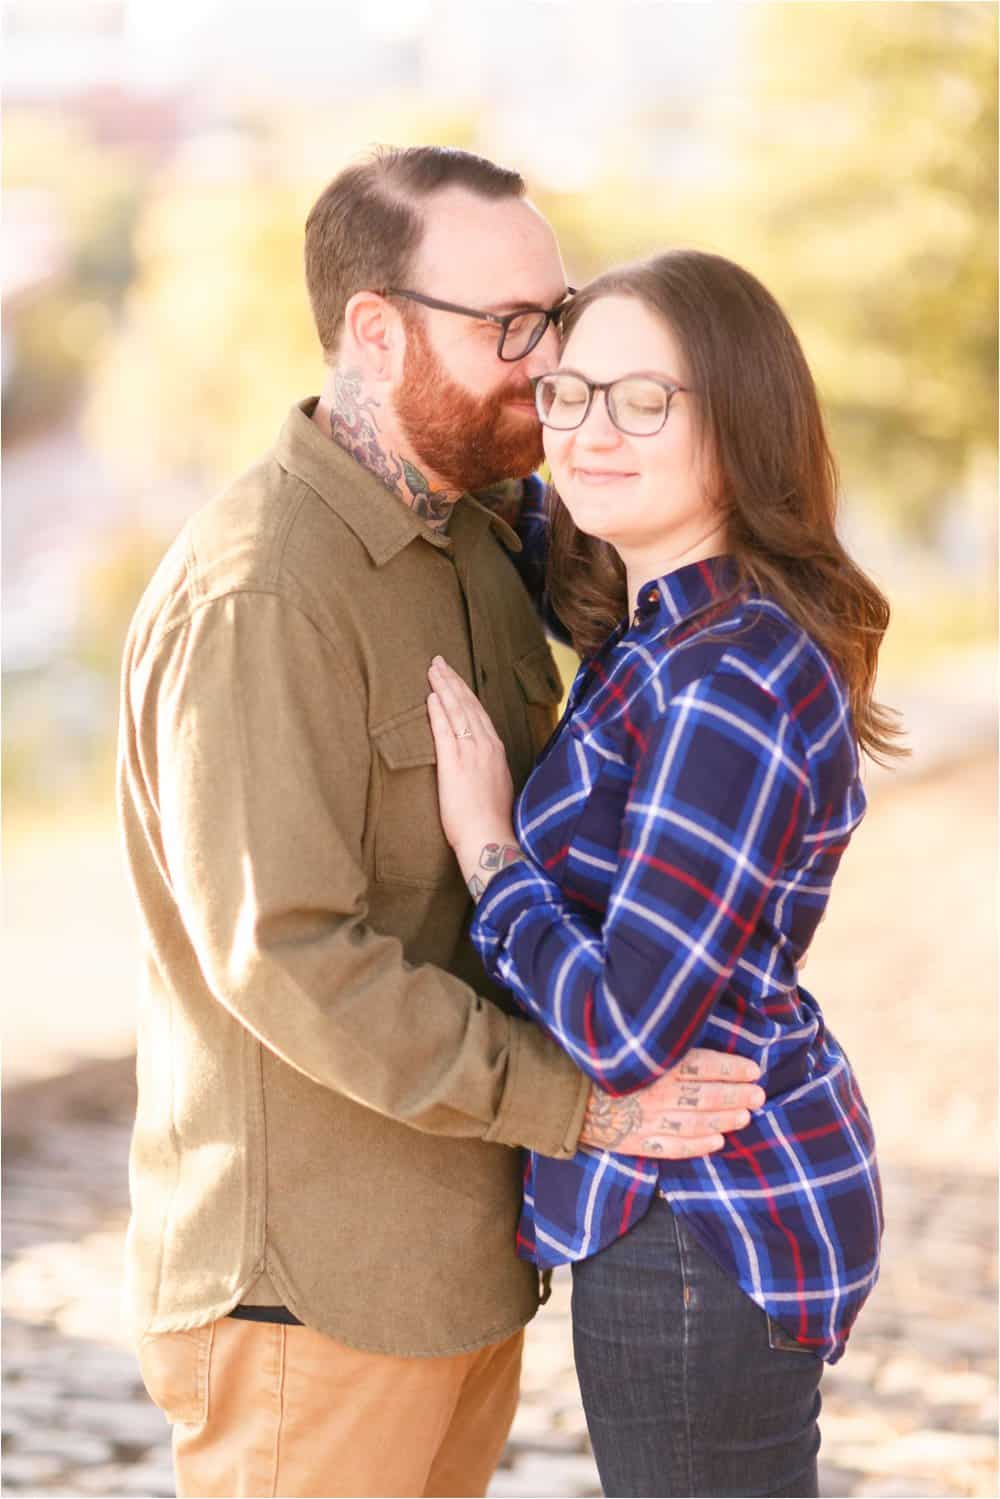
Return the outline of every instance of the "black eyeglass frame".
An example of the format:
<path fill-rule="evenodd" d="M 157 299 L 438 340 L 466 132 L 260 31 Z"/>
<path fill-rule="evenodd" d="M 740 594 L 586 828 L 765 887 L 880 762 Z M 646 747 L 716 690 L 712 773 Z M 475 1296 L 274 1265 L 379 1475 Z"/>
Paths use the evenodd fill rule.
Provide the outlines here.
<path fill-rule="evenodd" d="M 554 431 L 576 431 L 584 424 L 592 407 L 595 395 L 599 392 L 604 392 L 606 412 L 613 426 L 625 435 L 636 437 L 657 435 L 666 424 L 673 396 L 678 393 L 691 393 L 692 389 L 668 380 L 653 372 L 639 371 L 629 373 L 609 382 L 593 382 L 575 370 L 561 369 L 530 378 L 534 392 L 536 411 L 540 422 Z M 613 387 L 629 380 L 647 380 L 667 392 L 662 420 L 656 428 L 643 432 L 632 432 L 622 426 L 614 416 L 608 394 Z M 567 375 L 581 382 L 588 389 L 588 399 L 580 420 L 569 427 L 556 426 L 546 420 L 541 411 L 538 392 L 541 381 Z"/>
<path fill-rule="evenodd" d="M 505 314 L 498 314 L 466 307 L 408 290 L 391 288 L 379 293 L 386 297 L 400 297 L 430 308 L 469 317 L 499 326 L 497 357 L 504 362 L 517 362 L 531 353 L 545 335 L 550 324 L 555 326 L 575 294 L 576 288 L 567 288 L 567 293 L 561 301 L 548 309 L 536 307 L 524 307 Z M 503 347 L 511 323 L 527 314 L 533 314 L 544 319 L 524 350 L 514 356 L 504 356 Z"/>

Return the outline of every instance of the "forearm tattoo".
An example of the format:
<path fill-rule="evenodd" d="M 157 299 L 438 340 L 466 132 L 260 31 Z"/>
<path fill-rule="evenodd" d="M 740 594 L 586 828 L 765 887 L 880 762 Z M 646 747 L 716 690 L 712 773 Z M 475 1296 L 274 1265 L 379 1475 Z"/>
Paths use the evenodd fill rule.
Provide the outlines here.
<path fill-rule="evenodd" d="M 642 1110 L 638 1099 L 634 1094 L 615 1098 L 592 1087 L 586 1110 L 581 1135 L 587 1145 L 613 1150 L 627 1137 L 638 1129 L 642 1118 Z"/>
<path fill-rule="evenodd" d="M 498 871 L 523 858 L 523 854 L 519 846 L 515 844 L 487 843 L 480 853 L 476 871 L 472 874 L 467 883 L 469 891 L 474 901 L 478 902 L 485 891 L 490 879 Z"/>
<path fill-rule="evenodd" d="M 431 490 L 426 478 L 413 463 L 387 450 L 381 442 L 376 414 L 379 404 L 373 397 L 365 395 L 360 371 L 348 369 L 336 372 L 330 418 L 330 431 L 333 439 L 435 530 L 445 530 L 459 494 L 456 490 Z"/>

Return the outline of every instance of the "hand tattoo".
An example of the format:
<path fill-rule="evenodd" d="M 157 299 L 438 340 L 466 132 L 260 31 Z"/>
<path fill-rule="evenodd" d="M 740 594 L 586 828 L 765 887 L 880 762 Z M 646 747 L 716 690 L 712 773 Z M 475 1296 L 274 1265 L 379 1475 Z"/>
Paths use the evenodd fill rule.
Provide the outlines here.
<path fill-rule="evenodd" d="M 524 857 L 519 845 L 490 843 L 484 846 L 480 855 L 477 868 L 485 872 L 489 878 L 484 879 L 478 872 L 473 874 L 467 882 L 468 889 L 474 901 L 478 902 L 485 891 L 492 875 Z"/>
<path fill-rule="evenodd" d="M 587 1145 L 613 1150 L 638 1128 L 642 1118 L 641 1104 L 633 1094 L 615 1098 L 592 1087 L 585 1114 L 580 1139 Z"/>

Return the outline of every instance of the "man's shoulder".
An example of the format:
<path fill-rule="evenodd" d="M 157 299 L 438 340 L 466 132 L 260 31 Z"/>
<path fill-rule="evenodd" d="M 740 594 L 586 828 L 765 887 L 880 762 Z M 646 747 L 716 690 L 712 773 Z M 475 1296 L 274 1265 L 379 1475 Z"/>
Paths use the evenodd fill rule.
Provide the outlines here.
<path fill-rule="evenodd" d="M 193 516 L 186 527 L 188 558 L 194 590 L 201 595 L 253 587 L 280 592 L 321 577 L 329 582 L 341 568 L 350 569 L 359 554 L 349 527 L 307 480 L 283 467 L 273 452 L 245 472 Z"/>
<path fill-rule="evenodd" d="M 364 554 L 350 530 L 308 482 L 283 468 L 272 451 L 254 464 L 190 516 L 148 585 L 133 622 L 151 643 L 184 624 L 196 610 L 235 593 L 279 595 L 300 608 L 312 608 L 318 599 L 332 601 L 341 583 L 354 573 Z"/>

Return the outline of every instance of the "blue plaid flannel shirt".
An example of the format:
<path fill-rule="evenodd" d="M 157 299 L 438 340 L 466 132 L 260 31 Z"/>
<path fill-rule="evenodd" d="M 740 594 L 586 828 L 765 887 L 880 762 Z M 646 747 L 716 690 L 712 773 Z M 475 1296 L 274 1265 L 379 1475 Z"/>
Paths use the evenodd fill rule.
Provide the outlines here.
<path fill-rule="evenodd" d="M 818 646 L 773 602 L 737 587 L 729 558 L 689 565 L 642 588 L 636 613 L 580 668 L 563 718 L 517 801 L 514 827 L 526 859 L 494 876 L 476 912 L 472 935 L 488 970 L 603 1089 L 618 1095 L 646 1086 L 697 1044 L 750 1057 L 761 1065 L 768 1102 L 722 1151 L 698 1160 L 658 1162 L 583 1147 L 570 1162 L 532 1155 L 527 1163 L 518 1252 L 545 1267 L 588 1257 L 626 1232 L 661 1192 L 704 1247 L 752 1299 L 807 1348 L 833 1363 L 841 1356 L 852 1322 L 877 1278 L 882 1209 L 871 1122 L 852 1070 L 811 995 L 797 983 L 797 965 L 822 917 L 834 872 L 865 805 L 849 708 L 842 686 Z M 523 525 L 525 580 L 539 594 L 545 534 L 540 488 L 532 487 Z"/>

